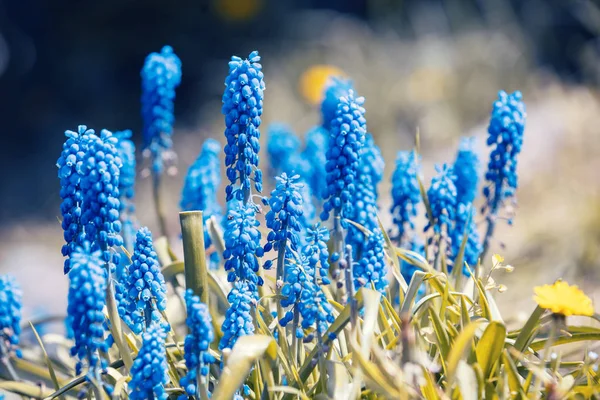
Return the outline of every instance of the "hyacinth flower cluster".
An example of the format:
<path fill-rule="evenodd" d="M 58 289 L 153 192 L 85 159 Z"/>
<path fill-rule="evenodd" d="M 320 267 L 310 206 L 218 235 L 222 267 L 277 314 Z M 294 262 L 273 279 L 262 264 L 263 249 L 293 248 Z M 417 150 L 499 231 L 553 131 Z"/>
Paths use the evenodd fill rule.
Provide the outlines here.
<path fill-rule="evenodd" d="M 255 205 L 236 202 L 228 212 L 227 225 L 224 236 L 225 248 L 223 256 L 225 260 L 225 269 L 228 281 L 233 283 L 233 287 L 228 296 L 229 306 L 222 326 L 223 336 L 219 345 L 220 349 L 233 347 L 238 337 L 254 333 L 254 327 L 250 310 L 258 299 L 258 286 L 262 286 L 265 281 L 258 275 L 259 265 L 257 257 L 263 257 L 264 251 L 260 244 L 261 235 L 258 229 L 259 223 L 255 217 Z"/>
<path fill-rule="evenodd" d="M 259 145 L 261 117 L 263 110 L 263 94 L 265 87 L 259 53 L 254 50 L 245 61 L 234 55 L 229 63 L 229 73 L 225 82 L 226 87 L 222 99 L 222 113 L 225 117 L 225 135 L 227 142 L 224 148 L 226 173 L 230 183 L 226 188 L 226 196 L 228 201 L 235 198 L 246 203 L 251 199 L 251 181 L 254 180 L 254 187 L 258 192 L 262 192 L 262 171 L 258 168 L 260 144 Z"/>
<path fill-rule="evenodd" d="M 479 179 L 479 159 L 473 148 L 474 143 L 472 138 L 462 138 L 460 144 L 456 159 L 453 166 L 454 175 L 455 177 L 454 182 L 456 189 L 457 197 L 457 201 L 454 226 L 450 233 L 451 239 L 451 259 L 456 260 L 466 234 L 467 239 L 464 252 L 463 260 L 470 266 L 476 265 L 482 249 L 478 232 L 475 223 L 475 215 L 474 208 L 472 204 L 476 196 Z"/>
<path fill-rule="evenodd" d="M 168 324 L 162 321 L 161 312 L 165 311 L 167 302 L 165 281 L 161 271 L 156 252 L 153 247 L 152 234 L 148 228 L 143 227 L 136 233 L 136 241 L 131 262 L 117 286 L 119 314 L 132 331 L 138 334 L 145 330 L 153 323 L 161 324 L 164 330 L 169 330 Z"/>
<path fill-rule="evenodd" d="M 105 262 L 109 263 L 113 260 L 110 250 L 111 246 L 122 246 L 120 212 L 121 207 L 119 187 L 121 163 L 116 146 L 118 139 L 110 132 L 104 129 L 98 137 L 93 130 L 81 124 L 77 132 L 65 131 L 67 139 L 63 146 L 63 150 L 57 162 L 61 187 L 61 213 L 63 217 L 62 225 L 66 243 L 61 251 L 67 258 L 64 267 L 66 274 L 71 268 L 70 256 L 78 246 L 89 244 L 93 250 L 100 249 Z"/>
<path fill-rule="evenodd" d="M 106 367 L 106 360 L 100 357 L 100 353 L 108 352 L 108 343 L 105 339 L 105 319 L 103 310 L 106 304 L 107 277 L 108 272 L 104 265 L 101 252 L 79 247 L 71 254 L 71 264 L 72 268 L 69 274 L 70 283 L 69 288 L 67 313 L 70 320 L 75 344 L 71 350 L 71 355 L 77 357 L 76 371 L 78 375 L 81 371 L 83 366 L 86 362 L 90 375 L 99 380 L 100 370 Z"/>
<path fill-rule="evenodd" d="M 165 343 L 166 333 L 159 324 L 152 324 L 142 336 L 142 346 L 133 364 L 131 371 L 131 380 L 128 385 L 130 390 L 129 399 L 134 400 L 146 400 L 150 399 L 159 400 L 166 400 L 169 396 L 165 389 L 165 385 L 169 383 L 168 368 L 166 354 Z"/>
<path fill-rule="evenodd" d="M 184 346 L 184 356 L 185 362 L 188 372 L 181 380 L 181 385 L 188 396 L 195 396 L 197 393 L 198 384 L 197 380 L 199 376 L 206 377 L 209 372 L 209 365 L 215 361 L 214 357 L 209 353 L 209 348 L 214 339 L 214 334 L 212 324 L 212 319 L 208 309 L 207 305 L 201 302 L 199 297 L 194 295 L 192 291 L 188 289 L 185 294 L 185 299 L 187 311 L 187 316 L 186 323 L 189 329 L 189 332 L 185 339 Z"/>
<path fill-rule="evenodd" d="M 19 337 L 21 329 L 22 291 L 20 286 L 16 280 L 12 275 L 2 275 L 0 278 L 0 328 L 2 340 L 0 347 L 0 357 L 6 356 L 7 352 L 15 350 L 18 352 Z"/>
<path fill-rule="evenodd" d="M 325 166 L 327 161 L 326 152 L 329 140 L 328 131 L 321 127 L 315 127 L 306 134 L 305 141 L 305 148 L 301 154 L 302 158 L 310 168 L 303 178 L 307 183 L 311 193 L 319 200 L 327 197 L 327 181 L 322 178 L 326 176 L 326 170 Z"/>
<path fill-rule="evenodd" d="M 221 223 L 222 217 L 222 210 L 217 198 L 217 194 L 221 181 L 221 170 L 219 158 L 219 154 L 221 150 L 221 146 L 219 142 L 213 139 L 208 139 L 204 142 L 200 154 L 194 163 L 189 167 L 183 186 L 181 197 L 180 206 L 183 211 L 188 211 L 199 210 L 203 211 L 203 218 L 205 225 L 204 243 L 207 250 L 212 244 L 211 238 L 205 223 L 213 216 L 218 223 Z M 218 268 L 219 255 L 215 251 L 211 255 L 211 268 Z"/>
<path fill-rule="evenodd" d="M 432 178 L 431 184 L 427 192 L 428 197 L 431 209 L 431 219 L 425 228 L 426 231 L 432 228 L 435 234 L 443 236 L 447 235 L 453 223 L 455 216 L 457 200 L 456 188 L 454 183 L 455 179 L 453 168 L 446 164 L 440 166 L 436 166 L 437 175 Z"/>
<path fill-rule="evenodd" d="M 174 118 L 174 107 L 175 91 L 182 79 L 181 62 L 170 46 L 164 46 L 159 54 L 154 52 L 146 57 L 144 65 L 141 71 L 142 85 L 142 94 L 141 98 L 142 108 L 144 149 L 151 156 L 153 173 L 160 175 L 164 168 L 164 163 L 172 158 L 172 137 Z"/>
<path fill-rule="evenodd" d="M 421 195 L 418 181 L 419 167 L 416 151 L 400 151 L 397 155 L 395 163 L 395 168 L 391 180 L 392 187 L 391 191 L 392 205 L 390 209 L 393 219 L 394 226 L 396 229 L 392 237 L 402 245 L 406 237 L 414 228 L 414 219 L 417 215 L 418 211 L 418 206 L 421 201 Z"/>
<path fill-rule="evenodd" d="M 344 98 L 348 96 L 350 91 L 354 89 L 353 86 L 352 81 L 339 77 L 331 77 L 324 93 L 323 101 L 322 101 L 321 106 L 322 124 L 324 129 L 328 131 L 332 128 L 332 122 L 336 119 L 338 106 L 341 98 Z"/>
<path fill-rule="evenodd" d="M 132 250 L 135 237 L 135 206 L 134 202 L 135 192 L 136 168 L 135 146 L 131 138 L 132 134 L 131 130 L 115 131 L 114 135 L 118 140 L 116 143 L 117 152 L 122 164 L 120 171 L 119 182 L 120 204 L 121 202 L 120 215 L 122 223 L 123 238 L 125 246 L 128 250 Z"/>
<path fill-rule="evenodd" d="M 269 173 L 271 177 L 275 177 L 284 172 L 289 173 L 301 173 L 295 170 L 297 166 L 292 164 L 298 159 L 300 144 L 300 140 L 294 133 L 290 126 L 280 123 L 271 123 L 268 128 L 267 154 L 269 158 Z"/>

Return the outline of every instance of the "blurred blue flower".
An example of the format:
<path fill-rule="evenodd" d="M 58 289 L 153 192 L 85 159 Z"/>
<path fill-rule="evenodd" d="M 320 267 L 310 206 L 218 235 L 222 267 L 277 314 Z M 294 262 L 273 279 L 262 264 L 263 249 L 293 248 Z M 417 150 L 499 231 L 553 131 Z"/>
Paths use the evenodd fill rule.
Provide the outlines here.
<path fill-rule="evenodd" d="M 421 200 L 421 195 L 417 178 L 419 171 L 419 167 L 417 161 L 417 156 L 415 152 L 400 151 L 397 155 L 396 162 L 396 166 L 392 176 L 392 188 L 391 192 L 392 200 L 392 206 L 390 209 L 397 232 L 394 237 L 400 243 L 405 236 L 408 229 L 414 229 L 414 218 L 417 214 L 417 207 Z"/>
<path fill-rule="evenodd" d="M 376 226 L 368 237 L 362 249 L 360 256 L 353 266 L 353 273 L 355 284 L 357 289 L 364 286 L 371 289 L 371 284 L 377 290 L 384 294 L 388 285 L 386 261 L 384 252 L 385 240 L 382 232 L 380 228 Z"/>
<path fill-rule="evenodd" d="M 119 179 L 119 190 L 121 207 L 120 212 L 121 217 L 124 243 L 126 247 L 130 252 L 133 248 L 133 243 L 135 239 L 135 206 L 134 202 L 135 192 L 136 168 L 135 146 L 131 138 L 132 134 L 131 130 L 116 131 L 114 135 L 118 140 L 116 144 L 118 155 L 122 163 Z"/>
<path fill-rule="evenodd" d="M 158 323 L 162 321 L 161 311 L 165 311 L 167 302 L 165 281 L 161 271 L 156 252 L 153 247 L 152 234 L 148 228 L 142 227 L 137 233 L 134 251 L 131 262 L 121 280 L 117 285 L 119 314 L 134 333 L 139 334 L 153 322 Z M 169 330 L 168 324 L 163 321 L 163 329 Z"/>
<path fill-rule="evenodd" d="M 488 131 L 487 145 L 492 147 L 488 168 L 485 178 L 488 183 L 483 192 L 487 202 L 487 206 L 493 215 L 505 199 L 513 197 L 518 184 L 517 167 L 517 156 L 520 152 L 522 147 L 526 116 L 526 111 L 521 92 L 517 91 L 509 95 L 504 91 L 500 91 L 497 99 L 494 103 Z"/>
<path fill-rule="evenodd" d="M 226 313 L 222 328 L 223 336 L 219 344 L 219 351 L 228 348 L 232 348 L 239 337 L 247 335 L 252 335 L 254 332 L 253 316 L 251 311 L 258 300 L 258 294 L 255 288 L 250 287 L 247 281 L 240 280 L 235 282 L 232 289 L 227 298 L 230 305 Z"/>
<path fill-rule="evenodd" d="M 130 390 L 129 399 L 134 400 L 146 400 L 151 399 L 160 400 L 164 400 L 168 399 L 168 394 L 165 390 L 165 385 L 169 384 L 168 367 L 166 356 L 165 342 L 166 334 L 160 325 L 152 324 L 142 336 L 143 341 L 142 346 L 133 364 L 131 371 L 131 380 L 128 385 Z"/>
<path fill-rule="evenodd" d="M 3 342 L 2 350 L 11 350 L 16 349 L 19 343 L 19 337 L 21 330 L 20 326 L 21 320 L 22 298 L 22 291 L 20 286 L 16 280 L 12 275 L 0 275 L 0 329 Z M 6 353 L 0 356 L 7 356 Z"/>
<path fill-rule="evenodd" d="M 366 132 L 366 120 L 364 116 L 365 110 L 362 106 L 364 102 L 364 97 L 355 97 L 354 90 L 349 90 L 347 97 L 340 98 L 336 115 L 331 124 L 329 146 L 327 151 L 326 176 L 328 186 L 327 197 L 321 217 L 322 221 L 329 219 L 331 210 L 345 219 L 351 213 L 353 195 L 355 191 L 355 182 L 359 164 L 360 150 L 364 144 Z"/>
<path fill-rule="evenodd" d="M 300 141 L 289 125 L 281 123 L 271 123 L 268 128 L 267 151 L 270 166 L 269 171 L 272 177 L 279 175 L 283 172 L 292 173 L 289 169 L 291 156 L 299 152 L 300 145 Z"/>
<path fill-rule="evenodd" d="M 83 196 L 80 221 L 84 228 L 86 240 L 91 242 L 93 251 L 97 248 L 102 251 L 103 260 L 108 263 L 112 260 L 110 247 L 122 245 L 120 213 L 119 188 L 120 169 L 122 164 L 115 146 L 118 140 L 110 131 L 103 129 L 98 137 L 91 133 L 86 153 L 82 162 L 78 164 L 77 170 L 81 177 L 80 185 Z"/>
<path fill-rule="evenodd" d="M 87 152 L 88 145 L 95 130 L 88 129 L 85 125 L 79 125 L 76 133 L 69 130 L 65 131 L 66 140 L 63 146 L 61 154 L 56 164 L 59 170 L 58 175 L 60 182 L 60 196 L 62 200 L 61 206 L 62 224 L 64 239 L 66 243 L 62 247 L 62 255 L 67 257 L 64 263 L 64 271 L 66 275 L 70 270 L 70 256 L 75 249 L 84 243 L 84 228 L 81 222 L 83 195 L 81 188 L 81 176 L 77 169 L 82 164 Z"/>
<path fill-rule="evenodd" d="M 476 196 L 479 177 L 479 159 L 473 148 L 474 138 L 465 138 L 461 139 L 458 152 L 453 167 L 455 177 L 454 181 L 457 193 L 457 203 L 469 204 L 473 202 Z"/>
<path fill-rule="evenodd" d="M 318 283 L 326 285 L 330 283 L 328 276 L 329 264 L 329 253 L 327 244 L 330 238 L 329 232 L 327 228 L 321 226 L 317 223 L 311 228 L 307 229 L 307 243 L 303 249 L 303 254 L 308 260 L 310 267 L 316 271 L 318 270 L 318 275 L 314 275 L 321 280 Z"/>
<path fill-rule="evenodd" d="M 325 166 L 327 161 L 326 155 L 329 139 L 328 131 L 319 126 L 312 129 L 307 133 L 305 138 L 306 142 L 305 148 L 301 154 L 302 158 L 309 167 L 304 178 L 307 182 L 313 195 L 318 199 L 324 199 L 327 195 L 327 181 L 323 178 L 327 175 Z"/>
<path fill-rule="evenodd" d="M 247 203 L 250 198 L 252 178 L 257 192 L 262 192 L 262 171 L 258 168 L 260 144 L 259 144 L 261 117 L 263 109 L 263 94 L 265 87 L 258 51 L 254 51 L 244 60 L 234 55 L 229 63 L 229 73 L 225 82 L 226 87 L 222 99 L 222 113 L 225 117 L 225 135 L 227 142 L 224 149 L 225 155 L 226 174 L 230 182 L 226 189 L 227 201 L 235 197 Z M 234 190 L 235 184 L 239 184 L 239 188 Z"/>
<path fill-rule="evenodd" d="M 84 362 L 87 362 L 90 374 L 99 377 L 100 370 L 106 367 L 106 360 L 102 359 L 99 353 L 108 351 L 108 345 L 104 339 L 105 333 L 105 319 L 103 310 L 105 306 L 107 283 L 107 270 L 102 259 L 102 253 L 98 251 L 90 252 L 89 248 L 78 247 L 71 255 L 71 270 L 69 274 L 70 280 L 67 311 L 71 322 L 75 344 L 71 351 L 71 356 L 77 356 L 76 373 L 80 375 Z"/>
<path fill-rule="evenodd" d="M 427 192 L 432 214 L 434 232 L 438 234 L 448 233 L 452 227 L 455 216 L 457 191 L 454 184 L 455 176 L 452 168 L 446 164 L 440 166 L 436 166 L 437 175 L 432 178 L 431 185 Z M 425 230 L 430 229 L 432 221 L 429 220 Z"/>
<path fill-rule="evenodd" d="M 451 232 L 451 259 L 456 260 L 466 233 L 467 239 L 463 259 L 473 271 L 473 267 L 477 265 L 479 257 L 482 251 L 479 234 L 474 220 L 475 214 L 472 204 L 459 203 L 456 211 L 454 227 Z M 468 275 L 467 267 L 463 267 L 464 274 Z"/>
<path fill-rule="evenodd" d="M 181 62 L 170 46 L 164 46 L 160 53 L 151 53 L 146 57 L 144 65 L 141 71 L 142 85 L 142 108 L 144 147 L 150 153 L 154 172 L 158 174 L 162 173 L 164 160 L 170 157 L 172 146 L 172 135 L 174 119 L 174 108 L 175 90 L 180 83 L 182 77 Z"/>
<path fill-rule="evenodd" d="M 198 375 L 207 376 L 209 372 L 209 365 L 216 361 L 209 351 L 209 347 L 214 339 L 214 334 L 212 324 L 212 319 L 208 309 L 207 305 L 201 302 L 199 297 L 194 295 L 192 291 L 188 289 L 185 294 L 187 313 L 186 323 L 189 329 L 189 332 L 185 339 L 184 346 L 184 357 L 188 373 L 181 380 L 181 384 L 188 396 L 196 396 Z"/>
<path fill-rule="evenodd" d="M 225 270 L 228 274 L 228 282 L 234 282 L 240 280 L 247 282 L 250 289 L 253 292 L 257 290 L 257 285 L 262 286 L 263 282 L 262 278 L 257 275 L 259 268 L 257 257 L 261 257 L 264 253 L 263 249 L 260 244 L 261 234 L 258 229 L 259 223 L 256 219 L 254 205 L 245 205 L 238 203 L 233 209 L 229 210 L 227 220 L 227 227 L 224 234 L 225 248 L 224 255 L 225 261 Z"/>
<path fill-rule="evenodd" d="M 348 96 L 350 91 L 353 90 L 353 86 L 352 81 L 339 77 L 331 77 L 328 85 L 325 91 L 323 100 L 321 105 L 322 123 L 323 127 L 327 130 L 330 130 L 332 126 L 332 121 L 336 118 L 338 106 L 340 101 L 340 98 Z"/>

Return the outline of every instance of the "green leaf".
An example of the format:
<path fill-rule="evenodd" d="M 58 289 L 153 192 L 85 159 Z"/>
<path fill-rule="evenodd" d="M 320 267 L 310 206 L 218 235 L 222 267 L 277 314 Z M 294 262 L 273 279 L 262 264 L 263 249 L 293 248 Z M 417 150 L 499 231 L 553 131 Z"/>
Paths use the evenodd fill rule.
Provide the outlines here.
<path fill-rule="evenodd" d="M 51 391 L 43 388 L 38 385 L 35 385 L 31 383 L 12 381 L 0 381 L 0 389 L 1 389 L 24 396 L 30 397 L 36 399 L 43 399 L 51 395 Z"/>
<path fill-rule="evenodd" d="M 400 300 L 403 301 L 404 295 L 408 289 L 407 283 L 401 273 L 400 264 L 394 247 L 389 236 L 384 228 L 382 223 L 377 214 L 379 226 L 382 233 L 388 249 L 388 255 L 392 261 L 392 272 L 397 281 L 400 286 Z"/>
<path fill-rule="evenodd" d="M 521 330 L 515 341 L 514 347 L 518 352 L 523 353 L 531 341 L 533 337 L 539 328 L 538 323 L 539 320 L 545 311 L 546 310 L 538 306 L 533 312 Z"/>
<path fill-rule="evenodd" d="M 480 321 L 475 321 L 465 327 L 454 341 L 450 350 L 447 356 L 447 372 L 448 388 L 451 388 L 453 381 L 454 380 L 459 362 L 464 356 L 471 343 L 480 324 Z"/>
<path fill-rule="evenodd" d="M 504 325 L 496 321 L 492 321 L 488 325 L 483 334 L 476 347 L 476 351 L 477 361 L 483 370 L 484 378 L 489 379 L 495 364 L 501 356 L 504 347 L 506 336 L 506 329 Z"/>
<path fill-rule="evenodd" d="M 54 385 L 55 390 L 58 390 L 60 387 L 57 377 L 50 358 L 49 358 L 42 340 L 33 324 L 30 323 L 30 326 L 42 350 L 43 355 L 52 381 Z"/>
<path fill-rule="evenodd" d="M 450 351 L 450 340 L 447 332 L 444 325 L 437 314 L 431 306 L 428 311 L 433 327 L 435 333 L 440 354 L 440 360 L 445 371 L 447 375 L 448 373 L 446 367 L 446 361 Z"/>
<path fill-rule="evenodd" d="M 229 308 L 229 303 L 225 294 L 223 290 L 217 280 L 211 272 L 208 272 L 207 277 L 208 286 L 210 290 L 210 292 L 216 295 L 218 303 L 221 308 L 225 309 Z M 164 267 L 161 272 L 163 273 L 164 278 L 168 281 L 172 279 L 175 275 L 180 274 L 184 272 L 184 262 L 178 261 L 170 264 Z"/>
<path fill-rule="evenodd" d="M 232 399 L 235 393 L 239 389 L 246 379 L 252 367 L 257 360 L 265 356 L 275 359 L 277 352 L 277 345 L 274 339 L 265 335 L 248 335 L 239 338 L 231 351 L 221 376 L 212 396 L 212 400 L 228 400 Z"/>
<path fill-rule="evenodd" d="M 575 333 L 569 336 L 559 336 L 552 342 L 552 346 L 562 345 L 563 344 L 574 343 L 582 341 L 596 341 L 600 340 L 600 333 Z M 532 342 L 530 346 L 531 350 L 537 351 L 543 349 L 548 339 L 543 339 Z"/>
<path fill-rule="evenodd" d="M 476 374 L 472 367 L 465 362 L 464 360 L 460 360 L 457 368 L 456 375 L 457 380 L 459 389 L 463 400 L 478 400 L 479 396 L 478 397 L 479 392 L 477 378 Z"/>
<path fill-rule="evenodd" d="M 114 291 L 114 284 L 113 286 L 112 278 L 108 283 L 106 293 L 106 304 L 110 322 L 109 324 L 112 336 L 123 360 L 126 368 L 129 372 L 133 364 L 133 359 L 129 350 L 128 346 L 125 345 L 123 338 L 123 333 L 120 316 L 118 312 Z"/>
<path fill-rule="evenodd" d="M 209 294 L 206 259 L 206 255 L 204 241 L 203 211 L 186 211 L 179 213 L 182 235 L 184 255 L 184 267 L 186 284 L 186 288 L 192 290 L 194 294 L 198 296 L 202 302 L 208 306 L 209 302 Z"/>
<path fill-rule="evenodd" d="M 327 384 L 327 390 L 329 398 L 336 400 L 345 400 L 349 398 L 351 390 L 350 378 L 346 367 L 343 363 L 334 361 L 327 360 L 326 365 L 328 377 Z"/>
<path fill-rule="evenodd" d="M 411 279 L 406 295 L 402 304 L 400 308 L 400 316 L 410 313 L 413 302 L 417 295 L 426 275 L 423 271 L 415 271 Z"/>
<path fill-rule="evenodd" d="M 513 360 L 509 355 L 507 350 L 502 351 L 502 362 L 504 366 L 504 371 L 507 375 L 508 379 L 508 384 L 511 392 L 517 392 L 522 391 L 521 381 L 522 379 L 519 374 L 516 365 Z"/>

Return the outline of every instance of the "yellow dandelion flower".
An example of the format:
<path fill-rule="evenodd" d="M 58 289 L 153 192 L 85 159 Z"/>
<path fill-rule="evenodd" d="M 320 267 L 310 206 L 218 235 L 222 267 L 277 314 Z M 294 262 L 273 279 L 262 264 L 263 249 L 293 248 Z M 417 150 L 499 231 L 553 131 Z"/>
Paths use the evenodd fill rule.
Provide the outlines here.
<path fill-rule="evenodd" d="M 319 104 L 322 100 L 325 88 L 331 78 L 336 77 L 345 77 L 346 75 L 342 70 L 337 67 L 330 65 L 314 65 L 309 68 L 301 75 L 299 83 L 299 89 L 301 94 L 308 103 L 315 105 Z"/>
<path fill-rule="evenodd" d="M 594 310 L 591 299 L 575 285 L 572 286 L 562 281 L 558 281 L 553 284 L 540 286 L 534 288 L 535 295 L 534 299 L 540 307 L 548 309 L 554 313 L 566 316 L 574 315 L 585 316 L 593 316 Z"/>

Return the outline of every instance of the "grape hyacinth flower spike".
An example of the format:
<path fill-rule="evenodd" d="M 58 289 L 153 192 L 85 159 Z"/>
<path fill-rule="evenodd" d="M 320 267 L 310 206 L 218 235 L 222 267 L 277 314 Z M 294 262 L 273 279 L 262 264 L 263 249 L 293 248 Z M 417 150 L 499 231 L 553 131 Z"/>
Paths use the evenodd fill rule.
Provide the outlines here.
<path fill-rule="evenodd" d="M 476 196 L 479 180 L 479 171 L 480 165 L 479 158 L 474 150 L 474 138 L 470 137 L 465 137 L 461 139 L 458 152 L 453 167 L 455 177 L 454 181 L 457 193 L 457 203 L 469 204 L 473 202 Z"/>
<path fill-rule="evenodd" d="M 90 252 L 89 248 L 78 247 L 71 256 L 72 264 L 72 269 L 69 274 L 70 282 L 68 298 L 68 316 L 70 320 L 75 344 L 71 351 L 71 356 L 77 356 L 76 373 L 80 373 L 85 362 L 88 366 L 90 375 L 99 381 L 101 369 L 106 368 L 106 360 L 100 357 L 100 353 L 108 352 L 108 346 L 105 340 L 105 319 L 103 310 L 106 304 L 107 272 L 100 251 Z"/>
<path fill-rule="evenodd" d="M 65 274 L 69 272 L 71 268 L 70 256 L 77 247 L 83 245 L 84 241 L 84 232 L 81 220 L 83 198 L 83 194 L 81 188 L 81 174 L 77 171 L 78 165 L 82 165 L 92 135 L 94 135 L 94 131 L 88 128 L 84 125 L 80 125 L 76 132 L 68 130 L 64 132 L 67 139 L 63 145 L 63 149 L 56 165 L 59 169 L 58 174 L 60 181 L 60 195 L 62 202 L 60 207 L 62 218 L 62 225 L 65 243 L 62 248 L 62 255 L 67 257 L 64 262 L 64 270 Z"/>
<path fill-rule="evenodd" d="M 225 81 L 226 88 L 222 98 L 222 113 L 225 117 L 226 128 L 225 133 L 227 143 L 224 148 L 225 156 L 226 174 L 230 182 L 226 189 L 227 201 L 235 197 L 245 203 L 251 200 L 251 181 L 254 180 L 254 187 L 258 192 L 262 192 L 262 171 L 258 168 L 260 144 L 259 146 L 261 117 L 263 110 L 263 95 L 265 87 L 260 57 L 257 51 L 253 51 L 247 59 L 243 60 L 239 57 L 233 56 L 229 64 L 229 73 Z M 235 185 L 239 186 L 235 190 Z"/>
<path fill-rule="evenodd" d="M 326 87 L 321 107 L 322 121 L 323 126 L 326 130 L 330 130 L 332 122 L 335 118 L 340 100 L 343 97 L 347 97 L 350 91 L 353 90 L 353 85 L 352 81 L 339 77 L 332 77 Z"/>
<path fill-rule="evenodd" d="M 433 234 L 429 239 L 429 243 L 434 245 L 434 268 L 437 268 L 440 257 L 447 249 L 445 246 L 449 240 L 449 236 L 454 224 L 457 204 L 456 199 L 456 188 L 454 184 L 455 176 L 452 167 L 445 164 L 441 166 L 436 166 L 437 175 L 432 178 L 431 184 L 427 192 L 431 213 L 428 217 L 428 222 L 423 231 L 433 230 Z"/>
<path fill-rule="evenodd" d="M 290 166 L 290 161 L 293 155 L 299 152 L 300 144 L 300 140 L 295 134 L 290 126 L 280 123 L 272 123 L 268 128 L 267 152 L 269 159 L 269 172 L 272 178 L 284 172 L 291 173 Z"/>
<path fill-rule="evenodd" d="M 165 281 L 161 271 L 156 252 L 153 247 L 152 234 L 148 228 L 143 227 L 136 233 L 136 241 L 131 263 L 127 268 L 121 283 L 117 285 L 119 308 L 119 314 L 135 334 L 139 334 L 153 323 L 160 323 L 167 332 L 170 328 L 166 322 L 162 322 L 161 311 L 165 311 L 167 302 Z"/>
<path fill-rule="evenodd" d="M 15 350 L 19 353 L 17 347 L 19 344 L 19 337 L 21 330 L 20 324 L 21 322 L 22 296 L 22 291 L 20 286 L 16 280 L 12 275 L 2 275 L 0 278 L 0 331 L 2 340 L 0 346 L 0 357 L 6 357 L 8 352 Z"/>
<path fill-rule="evenodd" d="M 175 89 L 179 86 L 182 77 L 181 62 L 170 46 L 164 46 L 160 53 L 153 52 L 146 57 L 144 65 L 141 71 L 142 85 L 142 107 L 144 150 L 146 154 L 151 157 L 153 173 L 159 175 L 163 172 L 165 162 L 173 159 L 171 135 L 173 131 Z"/>
<path fill-rule="evenodd" d="M 197 382 L 198 378 L 207 377 L 209 372 L 209 365 L 215 361 L 214 357 L 209 353 L 209 348 L 214 339 L 214 335 L 211 316 L 208 309 L 207 305 L 201 302 L 199 297 L 194 295 L 192 291 L 188 289 L 185 294 L 187 313 L 186 323 L 189 328 L 189 332 L 185 339 L 184 346 L 184 358 L 188 372 L 186 376 L 182 378 L 181 385 L 188 396 L 195 396 L 198 392 L 198 385 L 203 382 Z"/>
<path fill-rule="evenodd" d="M 166 333 L 159 324 L 152 324 L 142 336 L 142 346 L 133 364 L 131 371 L 131 380 L 128 385 L 130 391 L 129 400 L 166 400 L 169 396 L 164 387 L 169 383 L 168 368 L 165 345 Z"/>
<path fill-rule="evenodd" d="M 132 252 L 135 238 L 135 206 L 134 202 L 135 192 L 136 168 L 135 146 L 131 138 L 132 134 L 131 130 L 116 131 L 114 135 L 118 140 L 116 144 L 118 155 L 122 163 L 119 179 L 120 209 L 120 215 L 122 223 L 123 239 L 125 248 Z"/>
<path fill-rule="evenodd" d="M 309 186 L 312 193 L 319 201 L 327 196 L 327 185 L 326 180 L 322 178 L 326 175 L 326 153 L 328 145 L 328 131 L 320 126 L 312 129 L 307 133 L 305 138 L 306 144 L 301 156 L 309 167 L 307 171 L 305 179 Z"/>
<path fill-rule="evenodd" d="M 391 192 L 392 204 L 390 211 L 393 217 L 393 221 L 397 230 L 393 237 L 400 245 L 410 231 L 414 229 L 414 219 L 417 215 L 417 209 L 418 205 L 421 201 L 421 195 L 418 180 L 419 168 L 416 151 L 400 151 L 397 155 L 395 169 L 392 176 L 392 188 Z"/>
<path fill-rule="evenodd" d="M 526 116 L 526 109 L 520 90 L 508 95 L 505 91 L 499 91 L 498 99 L 494 102 L 488 132 L 487 145 L 492 147 L 485 179 L 487 183 L 483 190 L 486 202 L 483 212 L 487 211 L 487 230 L 483 240 L 482 258 L 488 250 L 490 240 L 493 234 L 499 209 L 504 205 L 505 201 L 513 199 L 518 185 L 517 166 L 517 157 L 522 147 Z M 509 219 L 510 224 L 513 219 Z"/>

